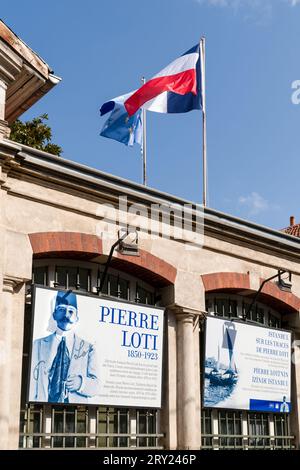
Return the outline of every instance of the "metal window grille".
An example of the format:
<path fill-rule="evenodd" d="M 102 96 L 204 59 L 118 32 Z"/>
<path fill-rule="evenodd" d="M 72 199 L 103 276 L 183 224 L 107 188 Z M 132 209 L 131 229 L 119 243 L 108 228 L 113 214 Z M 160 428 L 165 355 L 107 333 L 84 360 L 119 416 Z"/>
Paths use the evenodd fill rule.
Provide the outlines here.
<path fill-rule="evenodd" d="M 73 407 L 31 405 L 21 411 L 19 448 L 47 448 L 51 449 L 68 448 L 115 448 L 124 447 L 128 448 L 133 447 L 163 449 L 158 440 L 164 436 L 157 432 L 158 422 L 158 410 L 134 410 L 105 407 L 87 407 L 83 406 Z"/>
<path fill-rule="evenodd" d="M 263 448 L 270 447 L 270 443 L 269 418 L 268 414 L 264 413 L 248 413 L 248 423 L 249 435 L 252 437 L 249 437 L 249 446 L 256 448 Z"/>
<path fill-rule="evenodd" d="M 243 301 L 242 304 L 242 317 L 244 318 L 246 314 L 246 321 L 256 321 L 255 308 L 255 306 L 252 306 L 250 310 L 249 309 L 250 304 L 246 302 Z"/>
<path fill-rule="evenodd" d="M 221 438 L 226 440 L 227 436 L 222 434 L 205 434 L 207 435 L 202 435 L 202 439 L 212 439 L 212 444 L 206 447 L 202 446 L 202 449 L 211 449 L 234 450 L 291 450 L 296 448 L 294 443 L 295 437 L 293 436 L 280 436 L 268 435 L 264 436 L 260 435 L 259 436 L 249 435 L 234 435 L 230 437 L 236 440 L 236 442 L 240 442 L 242 444 L 228 445 L 226 444 L 222 446 L 220 443 Z M 262 444 L 262 438 L 265 441 Z"/>
<path fill-rule="evenodd" d="M 270 326 L 272 328 L 281 328 L 281 323 L 280 319 L 276 317 L 269 312 L 268 313 L 268 326 Z"/>
<path fill-rule="evenodd" d="M 229 298 L 214 298 L 214 311 L 217 316 L 226 318 L 230 318 L 237 317 L 238 313 L 238 308 L 237 301 Z"/>
<path fill-rule="evenodd" d="M 56 266 L 55 271 L 55 281 L 54 283 L 55 287 L 59 287 L 67 289 L 79 290 L 89 292 L 91 289 L 91 277 L 90 270 L 85 268 L 76 267 L 70 266 L 66 267 L 62 266 Z"/>
<path fill-rule="evenodd" d="M 32 282 L 36 284 L 47 286 L 48 284 L 48 268 L 47 266 L 44 266 L 40 267 L 36 267 L 33 269 L 32 276 Z"/>
<path fill-rule="evenodd" d="M 212 415 L 211 410 L 205 410 L 203 409 L 201 413 L 201 445 L 202 449 L 209 449 L 213 447 L 213 438 L 211 437 L 206 437 L 208 436 L 212 436 Z"/>
<path fill-rule="evenodd" d="M 67 448 L 88 447 L 88 441 L 89 425 L 87 408 L 83 407 L 65 407 L 55 406 L 51 408 L 51 427 L 50 448 Z"/>
<path fill-rule="evenodd" d="M 157 428 L 157 410 L 136 410 L 137 430 L 137 447 L 141 447 L 145 448 L 152 447 L 158 447 Z"/>
<path fill-rule="evenodd" d="M 115 275 L 109 274 L 106 278 L 102 291 L 102 293 L 113 297 L 120 298 L 126 300 L 130 300 L 130 285 L 129 281 L 120 277 Z M 97 283 L 100 287 L 101 276 L 100 271 L 98 271 L 98 278 Z"/>
<path fill-rule="evenodd" d="M 267 307 L 262 304 L 254 304 L 249 312 L 248 312 L 250 303 L 246 301 L 240 296 L 219 296 L 215 295 L 206 297 L 206 309 L 209 313 L 222 318 L 244 318 L 246 314 L 246 321 L 254 322 L 260 324 L 270 326 L 273 328 L 281 328 L 281 319 L 279 314 L 273 312 Z"/>
<path fill-rule="evenodd" d="M 210 410 L 202 410 L 202 449 L 245 450 L 257 449 L 272 450 L 287 450 L 295 448 L 295 437 L 290 434 L 290 418 L 288 414 L 278 414 L 270 415 L 258 413 L 235 412 L 223 410 L 217 413 Z M 217 427 L 213 430 L 212 424 L 213 420 L 212 415 L 218 416 Z M 270 435 L 270 424 L 273 419 L 274 425 L 274 435 Z M 243 424 L 246 426 L 243 431 Z"/>
<path fill-rule="evenodd" d="M 264 324 L 265 322 L 265 313 L 263 308 L 256 306 L 256 322 L 259 323 Z"/>
<path fill-rule="evenodd" d="M 130 435 L 129 424 L 129 411 L 125 409 L 109 408 L 102 407 L 97 409 L 97 430 L 96 447 L 104 448 L 119 447 L 129 447 L 129 439 L 128 435 Z M 121 434 L 125 434 L 126 436 L 122 437 Z"/>
<path fill-rule="evenodd" d="M 250 304 L 246 302 L 243 302 L 242 310 L 244 315 L 245 315 L 247 311 L 247 320 L 250 321 L 262 324 L 267 324 L 268 322 L 266 315 L 267 315 L 264 308 L 256 305 L 253 305 L 250 311 L 248 311 L 249 309 Z"/>
<path fill-rule="evenodd" d="M 136 294 L 135 301 L 138 303 L 142 303 L 148 305 L 154 305 L 154 294 L 151 292 L 147 290 L 142 287 L 137 283 L 136 284 Z"/>
<path fill-rule="evenodd" d="M 218 415 L 219 433 L 224 436 L 229 436 L 227 437 L 220 437 L 219 442 L 220 448 L 240 448 L 242 444 L 242 437 L 236 437 L 242 435 L 242 412 L 224 411 L 219 411 Z"/>
<path fill-rule="evenodd" d="M 289 449 L 293 448 L 291 439 L 287 437 L 290 436 L 290 416 L 287 414 L 277 414 L 279 415 L 274 415 L 274 421 L 275 437 L 275 444 L 276 448 L 283 449 Z"/>
<path fill-rule="evenodd" d="M 44 408 L 41 406 L 36 406 L 32 408 L 27 407 L 25 411 L 21 411 L 20 427 L 20 431 L 19 446 L 21 448 L 39 448 L 43 446 L 43 435 L 42 437 L 44 418 Z"/>

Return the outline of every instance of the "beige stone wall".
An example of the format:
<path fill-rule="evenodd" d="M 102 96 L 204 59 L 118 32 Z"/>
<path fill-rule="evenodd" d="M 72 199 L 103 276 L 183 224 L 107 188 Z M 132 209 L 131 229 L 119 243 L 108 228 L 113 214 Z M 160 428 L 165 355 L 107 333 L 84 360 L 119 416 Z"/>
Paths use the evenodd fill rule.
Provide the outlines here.
<path fill-rule="evenodd" d="M 198 292 L 198 279 L 201 274 L 216 272 L 229 272 L 250 273 L 251 288 L 255 289 L 259 286 L 260 278 L 265 278 L 272 275 L 279 267 L 292 271 L 295 275 L 293 281 L 293 292 L 300 297 L 300 263 L 243 246 L 234 241 L 230 243 L 205 235 L 203 248 L 187 250 L 184 242 L 180 240 L 171 240 L 160 238 L 151 239 L 146 233 L 140 233 L 140 247 L 148 251 L 176 267 L 178 271 L 178 277 L 176 281 L 179 304 L 182 305 L 182 292 L 190 298 L 190 308 L 198 308 L 203 302 L 203 294 Z M 10 190 L 5 199 L 2 220 L 5 227 L 13 232 L 24 234 L 35 232 L 64 231 L 73 231 L 91 234 L 100 236 L 110 222 L 103 223 L 101 219 L 104 214 L 103 206 L 105 199 L 94 200 L 87 194 L 74 194 L 74 190 L 70 190 L 72 194 L 53 188 L 13 178 L 7 178 Z M 118 236 L 117 230 L 113 230 L 112 238 L 103 241 L 104 252 L 108 253 L 112 243 Z M 127 220 L 137 220 L 134 215 Z M 116 209 L 115 216 L 119 217 L 119 213 Z M 142 225 L 147 226 L 145 220 Z"/>
<path fill-rule="evenodd" d="M 170 448 L 199 448 L 201 439 L 200 420 L 201 411 L 200 394 L 199 331 L 198 320 L 205 308 L 205 293 L 201 275 L 218 272 L 232 272 L 249 274 L 251 289 L 258 290 L 262 278 L 274 275 L 279 267 L 290 270 L 294 273 L 293 282 L 293 293 L 300 297 L 300 268 L 298 262 L 273 255 L 270 250 L 260 251 L 234 241 L 230 242 L 208 236 L 204 237 L 204 246 L 188 251 L 183 240 L 170 240 L 163 238 L 152 239 L 142 231 L 139 242 L 140 247 L 176 267 L 177 273 L 174 289 L 164 289 L 163 301 L 169 306 L 166 352 L 167 363 L 164 368 L 164 408 L 162 414 L 162 424 L 166 437 L 166 445 Z M 35 232 L 68 231 L 80 232 L 100 236 L 119 214 L 112 211 L 111 220 L 101 221 L 104 210 L 102 204 L 108 201 L 102 197 L 98 198 L 88 193 L 84 194 L 66 185 L 63 191 L 47 180 L 34 183 L 27 178 L 23 179 L 8 176 L 7 181 L 9 191 L 0 191 L 1 202 L 0 215 L 1 219 L 0 234 L 3 248 L 1 252 L 0 284 L 5 277 L 6 286 L 1 298 L 1 324 L 5 326 L 0 330 L 0 342 L 5 345 L 9 360 L 14 364 L 13 373 L 7 373 L 6 364 L 0 364 L 2 381 L 0 401 L 2 416 L 7 416 L 1 425 L 0 436 L 9 431 L 11 437 L 0 441 L 0 448 L 17 447 L 22 343 L 24 295 L 24 282 L 31 277 L 32 257 L 31 247 L 27 234 Z M 112 239 L 103 239 L 103 252 L 108 255 L 111 245 L 119 237 L 115 228 Z M 288 318 L 294 326 L 298 328 L 299 319 L 297 314 Z M 296 377 L 297 391 L 300 373 L 297 368 Z M 294 429 L 299 430 L 298 417 L 294 423 Z M 143 218 L 141 225 L 146 228 L 148 222 Z M 136 221 L 136 215 L 131 215 L 130 221 Z"/>

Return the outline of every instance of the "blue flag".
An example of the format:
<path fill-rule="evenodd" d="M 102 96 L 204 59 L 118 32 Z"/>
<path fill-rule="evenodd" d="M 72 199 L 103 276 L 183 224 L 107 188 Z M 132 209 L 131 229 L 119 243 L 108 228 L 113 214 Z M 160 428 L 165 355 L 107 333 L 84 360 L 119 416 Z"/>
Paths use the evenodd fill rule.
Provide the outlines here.
<path fill-rule="evenodd" d="M 124 105 L 125 100 L 135 92 L 130 93 L 117 97 L 103 104 L 100 110 L 100 114 L 101 116 L 111 111 L 111 113 L 104 125 L 100 133 L 101 136 L 116 140 L 128 146 L 133 146 L 134 142 L 142 146 L 142 125 L 141 108 L 133 115 L 129 116 Z"/>

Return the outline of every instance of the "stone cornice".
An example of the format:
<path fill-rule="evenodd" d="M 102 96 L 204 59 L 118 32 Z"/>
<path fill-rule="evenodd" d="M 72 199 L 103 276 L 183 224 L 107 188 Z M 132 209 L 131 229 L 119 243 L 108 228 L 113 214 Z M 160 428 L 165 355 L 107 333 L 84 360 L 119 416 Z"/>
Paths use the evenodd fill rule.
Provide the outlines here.
<path fill-rule="evenodd" d="M 11 170 L 19 166 L 22 159 L 18 154 L 20 147 L 12 143 L 8 145 L 4 144 L 2 139 L 0 139 L 0 187 L 5 190 L 11 189 L 7 182 L 7 178 Z"/>
<path fill-rule="evenodd" d="M 4 22 L 0 20 L 0 79 L 6 84 L 7 88 L 5 107 L 5 120 L 9 124 L 22 114 L 60 81 L 59 77 L 53 75 L 48 65 L 9 28 Z"/>
<path fill-rule="evenodd" d="M 3 280 L 3 292 L 6 292 L 13 293 L 15 288 L 19 285 L 24 283 L 25 282 L 24 279 L 19 278 L 11 276 L 8 276 L 4 275 Z"/>
<path fill-rule="evenodd" d="M 21 58 L 0 38 L 0 78 L 8 85 L 13 82 L 20 73 L 21 72 L 23 63 Z M 0 29 L 1 27 L 1 21 L 0 23 Z"/>
<path fill-rule="evenodd" d="M 172 304 L 165 306 L 166 310 L 173 312 L 176 316 L 177 319 L 191 318 L 195 319 L 196 317 L 205 318 L 205 313 L 207 312 L 203 312 L 199 310 L 188 307 L 183 306 L 176 304 Z"/>

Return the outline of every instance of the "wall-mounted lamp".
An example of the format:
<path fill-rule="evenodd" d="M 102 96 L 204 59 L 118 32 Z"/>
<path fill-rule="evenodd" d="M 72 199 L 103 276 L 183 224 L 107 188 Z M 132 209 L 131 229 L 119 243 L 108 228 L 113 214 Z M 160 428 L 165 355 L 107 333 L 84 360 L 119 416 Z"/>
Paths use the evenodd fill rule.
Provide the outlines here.
<path fill-rule="evenodd" d="M 118 247 L 119 251 L 124 254 L 131 256 L 139 256 L 138 247 L 138 231 L 132 231 L 125 229 L 121 229 L 118 234 L 119 236 L 118 240 L 112 245 L 107 261 L 106 261 L 104 270 L 101 279 L 100 285 L 97 289 L 98 294 L 101 294 L 104 286 L 107 274 L 112 258 L 114 250 Z M 133 243 L 130 239 L 124 244 L 124 240 L 128 237 L 133 235 Z"/>
<path fill-rule="evenodd" d="M 292 284 L 292 276 L 291 272 L 288 272 L 288 278 L 286 279 L 282 279 L 281 275 L 287 272 L 279 272 L 278 275 L 278 287 L 283 291 L 287 292 L 291 292 Z"/>
<path fill-rule="evenodd" d="M 260 286 L 247 310 L 243 315 L 243 320 L 247 321 L 246 320 L 251 310 L 263 288 L 266 283 L 276 278 L 278 278 L 278 282 L 277 284 L 280 289 L 286 292 L 291 292 L 292 284 L 291 282 L 292 276 L 291 272 L 288 272 L 284 270 L 278 270 L 277 274 L 272 276 L 269 278 L 264 280 Z M 282 279 L 282 275 L 288 273 L 289 275 L 288 280 L 284 279 Z"/>
<path fill-rule="evenodd" d="M 131 256 L 139 256 L 138 243 L 138 233 L 136 230 L 132 231 L 128 231 L 125 229 L 121 229 L 119 232 L 119 238 L 120 242 L 118 248 L 118 250 L 121 254 Z M 126 234 L 125 238 L 121 235 L 122 231 Z M 126 242 L 125 240 L 126 237 Z"/>

